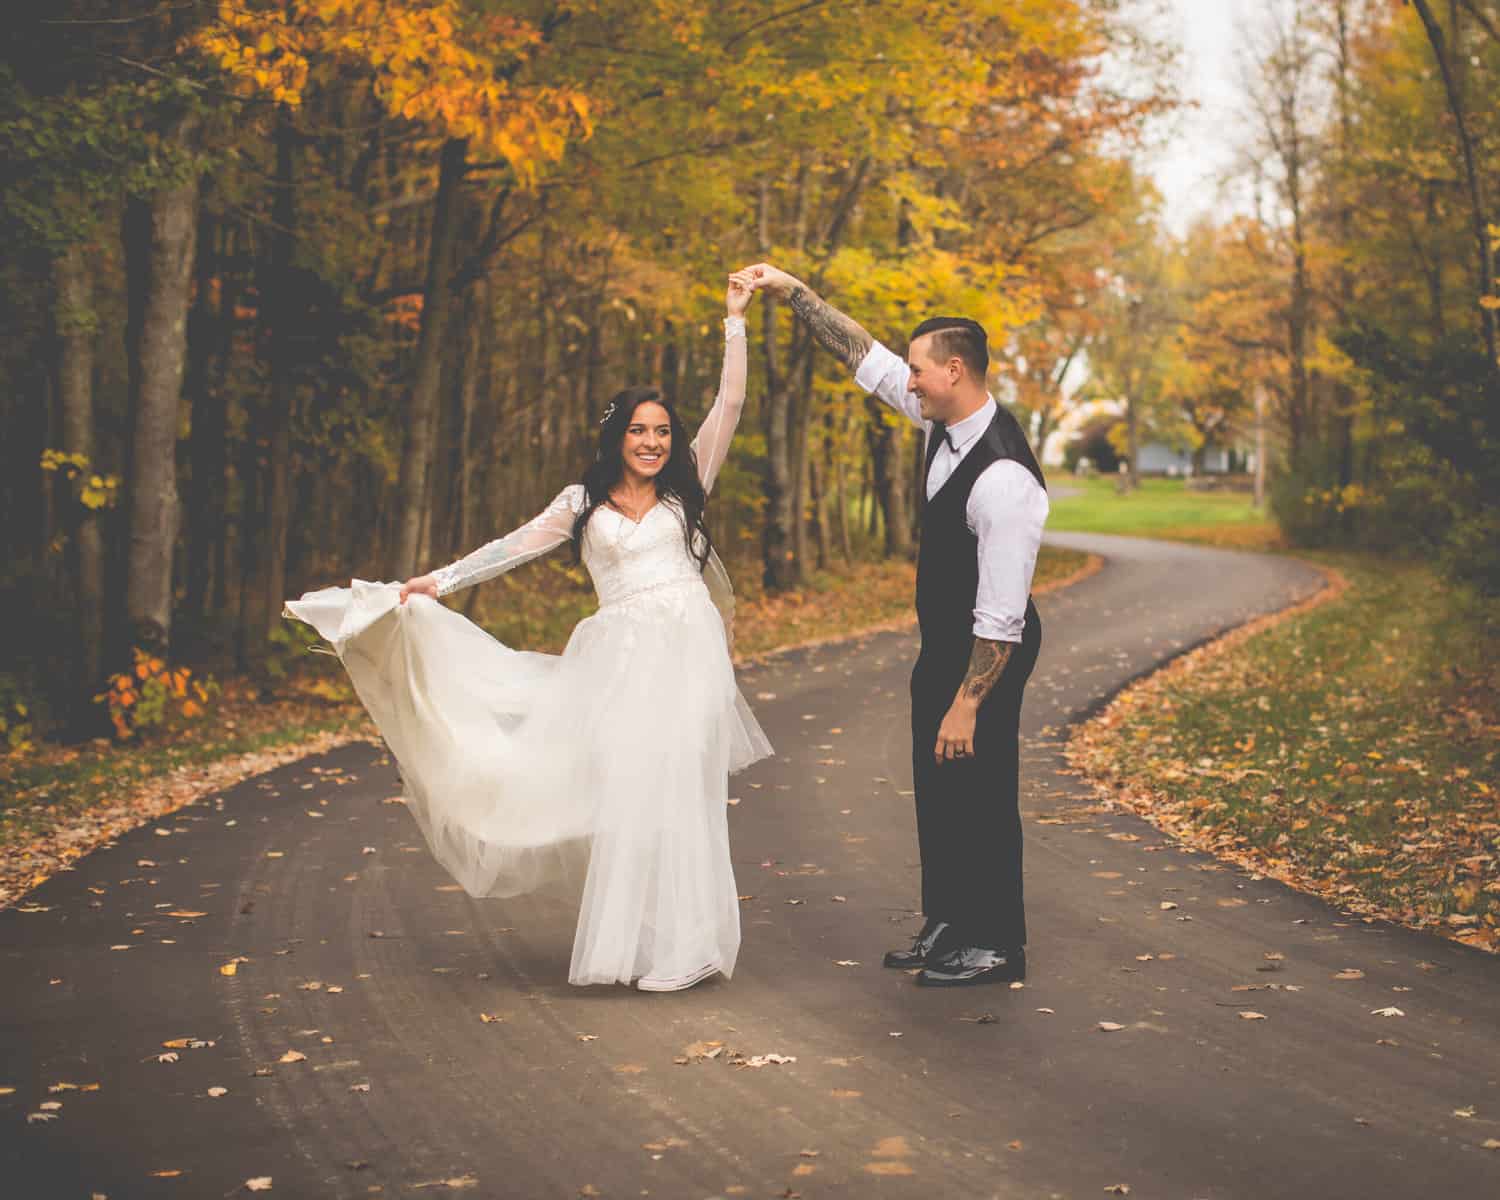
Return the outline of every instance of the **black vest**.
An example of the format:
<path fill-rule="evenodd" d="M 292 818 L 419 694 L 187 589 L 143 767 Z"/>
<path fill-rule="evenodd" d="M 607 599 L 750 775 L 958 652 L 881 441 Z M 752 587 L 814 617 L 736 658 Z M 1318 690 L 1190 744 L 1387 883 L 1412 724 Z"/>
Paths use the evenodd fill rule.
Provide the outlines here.
<path fill-rule="evenodd" d="M 1017 420 L 1004 408 L 999 406 L 993 420 L 938 491 L 926 500 L 926 476 L 945 437 L 945 425 L 935 422 L 929 437 L 922 483 L 923 504 L 916 588 L 916 604 L 922 640 L 921 657 L 956 666 L 961 671 L 968 664 L 973 642 L 973 615 L 978 589 L 978 538 L 968 529 L 966 511 L 969 494 L 982 471 L 998 459 L 1013 459 L 1027 468 L 1045 490 L 1044 475 Z"/>

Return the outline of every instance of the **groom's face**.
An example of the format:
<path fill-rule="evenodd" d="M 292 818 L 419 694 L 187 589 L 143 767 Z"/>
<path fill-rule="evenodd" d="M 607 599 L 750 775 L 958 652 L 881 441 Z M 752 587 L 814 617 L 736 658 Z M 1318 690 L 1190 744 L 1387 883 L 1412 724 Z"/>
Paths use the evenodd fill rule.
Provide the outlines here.
<path fill-rule="evenodd" d="M 912 340 L 908 352 L 908 365 L 910 369 L 908 388 L 918 398 L 922 419 L 945 421 L 953 406 L 955 387 L 963 370 L 952 357 L 942 362 L 932 356 L 934 335 L 928 334 Z"/>

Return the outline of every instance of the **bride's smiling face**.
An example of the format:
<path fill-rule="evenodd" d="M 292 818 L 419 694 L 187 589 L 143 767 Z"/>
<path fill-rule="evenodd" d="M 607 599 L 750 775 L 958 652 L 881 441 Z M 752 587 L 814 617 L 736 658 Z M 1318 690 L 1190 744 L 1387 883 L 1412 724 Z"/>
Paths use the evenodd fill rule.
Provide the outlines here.
<path fill-rule="evenodd" d="M 636 407 L 625 430 L 621 451 L 624 468 L 627 474 L 646 480 L 653 479 L 662 470 L 672 450 L 672 435 L 669 414 L 663 406 L 652 401 L 644 401 Z"/>

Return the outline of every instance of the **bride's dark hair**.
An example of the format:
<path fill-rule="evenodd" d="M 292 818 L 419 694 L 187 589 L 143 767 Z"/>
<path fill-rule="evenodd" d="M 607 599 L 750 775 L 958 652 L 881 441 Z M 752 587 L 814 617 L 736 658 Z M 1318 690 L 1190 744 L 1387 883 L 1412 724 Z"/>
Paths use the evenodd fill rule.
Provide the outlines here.
<path fill-rule="evenodd" d="M 671 450 L 654 480 L 658 500 L 677 499 L 689 554 L 702 566 L 706 564 L 712 542 L 703 518 L 706 500 L 690 438 L 673 405 L 654 388 L 638 386 L 619 392 L 610 403 L 600 427 L 597 457 L 583 472 L 582 483 L 585 490 L 585 505 L 573 524 L 572 541 L 575 560 L 580 557 L 582 536 L 596 508 L 608 502 L 610 491 L 624 475 L 622 450 L 625 434 L 639 405 L 653 401 L 668 413 L 671 435 Z"/>

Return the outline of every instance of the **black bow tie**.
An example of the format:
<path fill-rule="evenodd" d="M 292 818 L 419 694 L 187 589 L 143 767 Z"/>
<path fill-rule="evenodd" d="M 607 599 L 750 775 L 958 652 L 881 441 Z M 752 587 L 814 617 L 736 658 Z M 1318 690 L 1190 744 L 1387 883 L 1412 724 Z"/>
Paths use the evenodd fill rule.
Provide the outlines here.
<path fill-rule="evenodd" d="M 950 449 L 956 453 L 958 452 L 958 448 L 952 437 L 951 430 L 945 429 L 943 437 Z"/>

